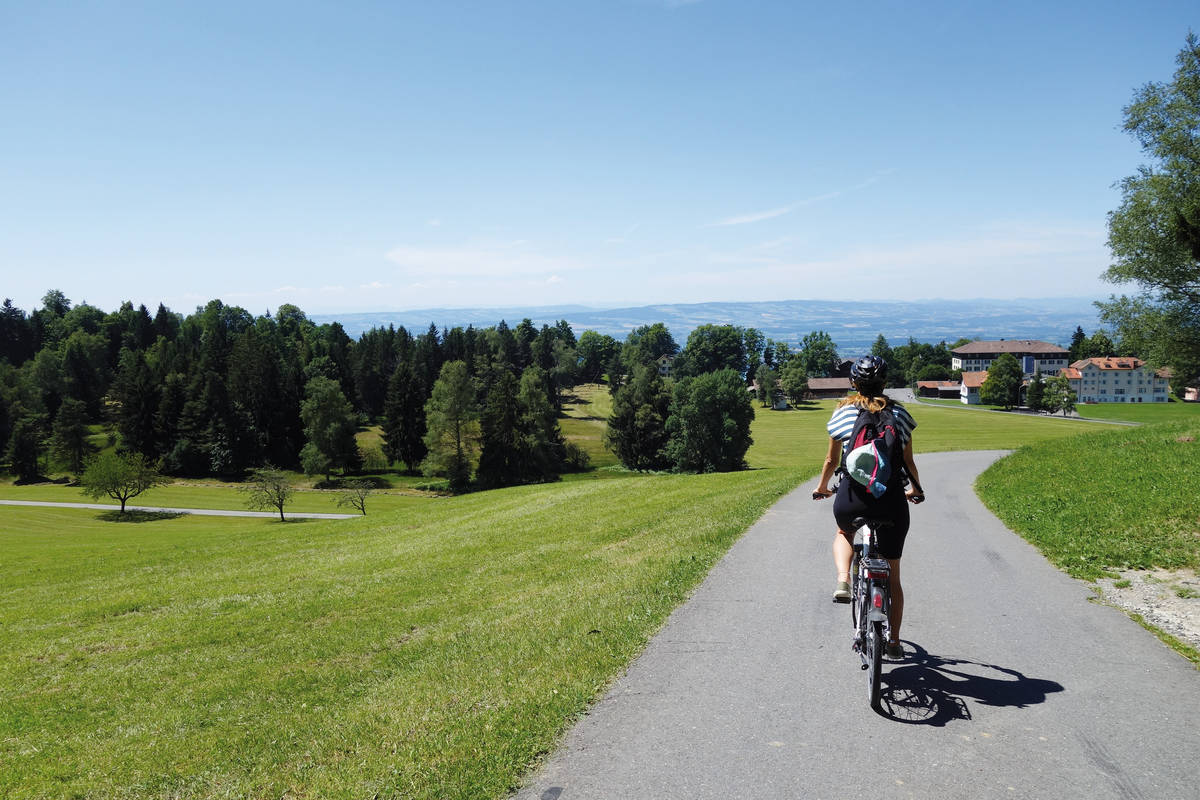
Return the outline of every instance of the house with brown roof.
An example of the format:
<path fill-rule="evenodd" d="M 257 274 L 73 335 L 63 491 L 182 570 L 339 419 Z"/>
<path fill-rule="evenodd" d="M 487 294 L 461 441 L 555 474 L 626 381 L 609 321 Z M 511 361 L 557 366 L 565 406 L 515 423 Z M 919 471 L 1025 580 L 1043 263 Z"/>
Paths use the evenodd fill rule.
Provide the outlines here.
<path fill-rule="evenodd" d="M 970 405 L 980 403 L 980 389 L 989 374 L 985 371 L 971 371 L 963 373 L 960 388 L 960 399 L 962 403 Z"/>
<path fill-rule="evenodd" d="M 815 399 L 828 398 L 840 398 L 846 396 L 852 389 L 849 377 L 834 377 L 830 378 L 809 378 L 808 383 L 809 395 Z"/>
<path fill-rule="evenodd" d="M 917 395 L 923 397 L 959 399 L 961 390 L 961 385 L 960 381 L 940 380 L 933 381 L 917 381 Z"/>
<path fill-rule="evenodd" d="M 1165 369 L 1153 370 L 1140 359 L 1129 357 L 1086 358 L 1075 362 L 1061 372 L 1068 379 L 1079 403 L 1119 403 L 1168 402 L 1170 370 Z"/>
<path fill-rule="evenodd" d="M 953 349 L 951 367 L 955 370 L 986 372 L 996 358 L 1005 353 L 1015 356 L 1026 375 L 1032 375 L 1039 370 L 1045 375 L 1051 375 L 1068 366 L 1070 351 L 1055 344 L 1034 340 L 1001 340 L 991 341 L 975 341 Z"/>

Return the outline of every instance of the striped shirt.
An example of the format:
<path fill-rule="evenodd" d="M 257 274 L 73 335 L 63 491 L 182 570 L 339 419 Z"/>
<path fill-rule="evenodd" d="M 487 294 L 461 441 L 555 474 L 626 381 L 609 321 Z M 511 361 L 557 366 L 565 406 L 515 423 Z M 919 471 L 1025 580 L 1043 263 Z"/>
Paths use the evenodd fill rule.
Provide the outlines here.
<path fill-rule="evenodd" d="M 827 424 L 827 430 L 832 439 L 839 441 L 846 441 L 850 438 L 859 415 L 860 409 L 851 403 L 836 409 Z M 889 406 L 896 421 L 897 434 L 904 445 L 911 440 L 913 430 L 917 424 L 906 409 L 898 403 L 894 402 Z"/>

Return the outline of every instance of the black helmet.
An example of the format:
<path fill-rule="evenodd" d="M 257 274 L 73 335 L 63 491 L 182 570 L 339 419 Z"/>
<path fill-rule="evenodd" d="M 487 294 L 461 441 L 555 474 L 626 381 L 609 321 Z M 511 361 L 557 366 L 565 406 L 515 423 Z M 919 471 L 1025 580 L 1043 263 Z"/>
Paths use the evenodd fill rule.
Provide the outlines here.
<path fill-rule="evenodd" d="M 852 365 L 850 375 L 853 386 L 861 394 L 869 396 L 877 396 L 882 394 L 887 381 L 887 363 L 879 356 L 869 355 L 861 358 Z"/>

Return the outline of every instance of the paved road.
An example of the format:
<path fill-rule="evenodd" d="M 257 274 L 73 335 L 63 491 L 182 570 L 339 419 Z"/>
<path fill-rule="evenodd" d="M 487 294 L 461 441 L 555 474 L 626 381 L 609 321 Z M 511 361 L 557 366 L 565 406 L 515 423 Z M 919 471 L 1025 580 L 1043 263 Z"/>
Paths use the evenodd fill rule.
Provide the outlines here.
<path fill-rule="evenodd" d="M 233 510 L 174 508 L 126 505 L 126 511 L 140 511 L 160 513 L 172 513 L 217 516 L 227 516 L 269 518 L 278 518 L 278 512 L 268 512 Z M 111 511 L 120 510 L 118 505 L 91 503 L 76 503 L 35 501 L 0 500 L 0 505 L 27 506 L 91 509 Z M 313 513 L 285 511 L 286 518 L 325 519 L 347 519 L 359 516 L 355 514 L 325 513 Z"/>
<path fill-rule="evenodd" d="M 908 611 L 902 632 L 910 658 L 884 666 L 885 715 L 870 711 L 857 656 L 849 650 L 849 611 L 832 603 L 831 508 L 809 500 L 812 482 L 782 499 L 740 540 L 601 702 L 569 734 L 561 749 L 531 778 L 518 800 L 582 800 L 744 798 L 1196 798 L 1200 744 L 1200 673 L 1120 612 L 1089 602 L 1090 589 L 1049 566 L 1039 554 L 985 511 L 971 488 L 974 478 L 998 453 L 944 453 L 918 457 L 929 501 L 916 509 L 904 561 Z"/>

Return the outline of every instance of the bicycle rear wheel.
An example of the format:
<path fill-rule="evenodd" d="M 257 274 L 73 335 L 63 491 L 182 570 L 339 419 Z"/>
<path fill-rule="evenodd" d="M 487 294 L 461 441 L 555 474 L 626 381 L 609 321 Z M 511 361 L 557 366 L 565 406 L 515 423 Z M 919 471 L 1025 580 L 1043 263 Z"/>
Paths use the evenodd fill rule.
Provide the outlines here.
<path fill-rule="evenodd" d="M 877 711 L 881 709 L 881 669 L 883 652 L 885 645 L 882 622 L 876 621 L 868 624 L 867 641 L 863 644 L 866 650 L 868 671 L 868 695 L 871 708 Z"/>

